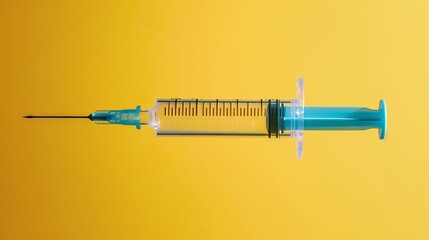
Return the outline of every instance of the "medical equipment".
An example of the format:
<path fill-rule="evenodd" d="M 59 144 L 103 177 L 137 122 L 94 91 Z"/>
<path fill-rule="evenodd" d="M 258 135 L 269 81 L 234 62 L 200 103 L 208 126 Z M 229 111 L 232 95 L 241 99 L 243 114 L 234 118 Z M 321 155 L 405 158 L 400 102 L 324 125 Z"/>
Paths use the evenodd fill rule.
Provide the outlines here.
<path fill-rule="evenodd" d="M 303 130 L 364 130 L 374 128 L 378 129 L 380 140 L 385 138 L 387 127 L 387 119 L 386 104 L 384 100 L 380 101 L 379 109 L 375 110 L 361 107 L 304 107 L 303 79 L 299 78 L 298 83 L 298 94 L 296 98 L 290 100 L 268 99 L 240 100 L 236 99 L 228 100 L 216 99 L 212 100 L 202 99 L 183 99 L 177 98 L 157 100 L 154 107 L 148 110 L 143 110 L 138 105 L 136 109 L 114 110 L 98 110 L 87 116 L 24 116 L 24 118 L 86 118 L 99 124 L 113 124 L 132 125 L 139 129 L 143 125 L 151 126 L 159 136 L 259 136 L 271 138 L 277 138 L 285 136 L 297 139 L 298 143 L 297 157 L 301 157 L 303 149 Z"/>

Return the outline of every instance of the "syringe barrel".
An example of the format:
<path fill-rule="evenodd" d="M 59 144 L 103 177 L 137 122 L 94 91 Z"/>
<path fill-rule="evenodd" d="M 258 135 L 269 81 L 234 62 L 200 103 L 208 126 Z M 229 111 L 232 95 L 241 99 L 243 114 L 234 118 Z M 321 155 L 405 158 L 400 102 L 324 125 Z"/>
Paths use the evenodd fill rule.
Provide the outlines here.
<path fill-rule="evenodd" d="M 290 131 L 286 128 L 276 132 L 270 131 L 270 125 L 268 124 L 270 116 L 270 105 L 276 102 L 285 106 L 290 106 L 291 100 L 240 100 L 236 99 L 232 100 L 225 100 L 215 99 L 211 100 L 203 99 L 159 99 L 152 110 L 151 117 L 151 124 L 154 128 L 157 134 L 163 136 L 167 135 L 192 136 L 206 135 L 219 136 L 262 136 L 269 137 L 274 136 L 278 137 L 283 136 L 290 136 Z"/>

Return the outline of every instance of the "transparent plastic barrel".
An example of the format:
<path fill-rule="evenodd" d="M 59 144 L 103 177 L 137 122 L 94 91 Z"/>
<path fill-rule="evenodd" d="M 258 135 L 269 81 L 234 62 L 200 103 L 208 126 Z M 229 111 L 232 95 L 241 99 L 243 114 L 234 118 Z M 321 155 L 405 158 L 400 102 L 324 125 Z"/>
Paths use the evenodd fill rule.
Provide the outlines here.
<path fill-rule="evenodd" d="M 298 139 L 298 158 L 302 155 L 303 130 L 304 126 L 303 121 L 304 117 L 303 84 L 302 79 L 298 80 L 298 98 L 289 100 L 271 99 L 255 99 L 251 100 L 229 99 L 182 99 L 178 98 L 168 99 L 158 99 L 154 107 L 150 110 L 142 111 L 140 115 L 140 120 L 142 125 L 151 125 L 158 136 L 252 136 L 274 138 L 286 136 Z"/>
<path fill-rule="evenodd" d="M 270 117 L 275 118 L 274 114 L 282 115 L 281 112 L 274 113 L 270 110 L 275 104 L 288 105 L 292 104 L 290 100 L 227 100 L 187 99 L 159 99 L 156 104 L 156 111 L 152 114 L 153 118 L 153 125 L 158 135 L 171 135 L 196 136 L 200 135 L 225 136 L 260 136 L 271 137 L 290 136 L 290 130 L 274 128 L 270 122 Z"/>

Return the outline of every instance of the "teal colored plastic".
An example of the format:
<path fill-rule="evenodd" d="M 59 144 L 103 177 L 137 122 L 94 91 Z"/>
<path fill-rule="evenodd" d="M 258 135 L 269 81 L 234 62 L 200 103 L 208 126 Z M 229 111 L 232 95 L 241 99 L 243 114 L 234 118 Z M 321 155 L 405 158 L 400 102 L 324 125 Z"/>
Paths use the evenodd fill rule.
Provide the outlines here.
<path fill-rule="evenodd" d="M 387 129 L 387 108 L 385 100 L 380 100 L 379 109 L 381 117 L 381 124 L 379 128 L 379 137 L 380 139 L 384 139 L 386 135 Z"/>
<path fill-rule="evenodd" d="M 101 110 L 97 111 L 91 115 L 90 119 L 98 123 L 106 123 L 115 124 L 128 125 L 132 125 L 136 126 L 137 130 L 141 128 L 140 121 L 139 122 L 141 107 L 137 105 L 136 109 L 114 110 Z"/>
<path fill-rule="evenodd" d="M 380 108 L 377 110 L 372 110 L 367 108 L 357 107 L 304 107 L 304 130 L 363 130 L 375 128 L 379 129 L 379 138 L 384 139 L 387 127 L 387 117 L 386 104 L 384 100 L 380 100 Z M 283 124 L 280 125 L 286 130 L 290 130 L 291 126 L 296 124 L 291 116 L 291 110 L 289 106 L 284 108 L 285 115 L 283 118 Z"/>

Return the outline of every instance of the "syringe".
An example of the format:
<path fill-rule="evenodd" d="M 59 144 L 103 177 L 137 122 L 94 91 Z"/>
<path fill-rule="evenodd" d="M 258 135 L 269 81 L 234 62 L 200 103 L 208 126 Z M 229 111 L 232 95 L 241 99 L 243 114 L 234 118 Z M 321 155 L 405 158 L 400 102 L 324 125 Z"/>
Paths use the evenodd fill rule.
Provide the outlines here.
<path fill-rule="evenodd" d="M 298 83 L 298 96 L 294 99 L 289 100 L 269 99 L 241 100 L 237 99 L 227 100 L 216 99 L 212 100 L 202 99 L 183 99 L 177 98 L 157 100 L 154 107 L 148 110 L 143 110 L 138 105 L 136 109 L 114 110 L 98 110 L 87 116 L 25 116 L 25 118 L 87 118 L 99 124 L 113 124 L 132 125 L 139 129 L 143 125 L 151 126 L 159 136 L 259 136 L 271 138 L 278 138 L 284 136 L 298 139 L 298 147 L 297 156 L 301 158 L 303 147 L 303 130 L 364 130 L 374 128 L 378 128 L 380 140 L 385 138 L 387 126 L 387 117 L 386 104 L 384 100 L 380 100 L 379 109 L 375 110 L 361 107 L 304 107 L 303 79 L 299 78 Z"/>

